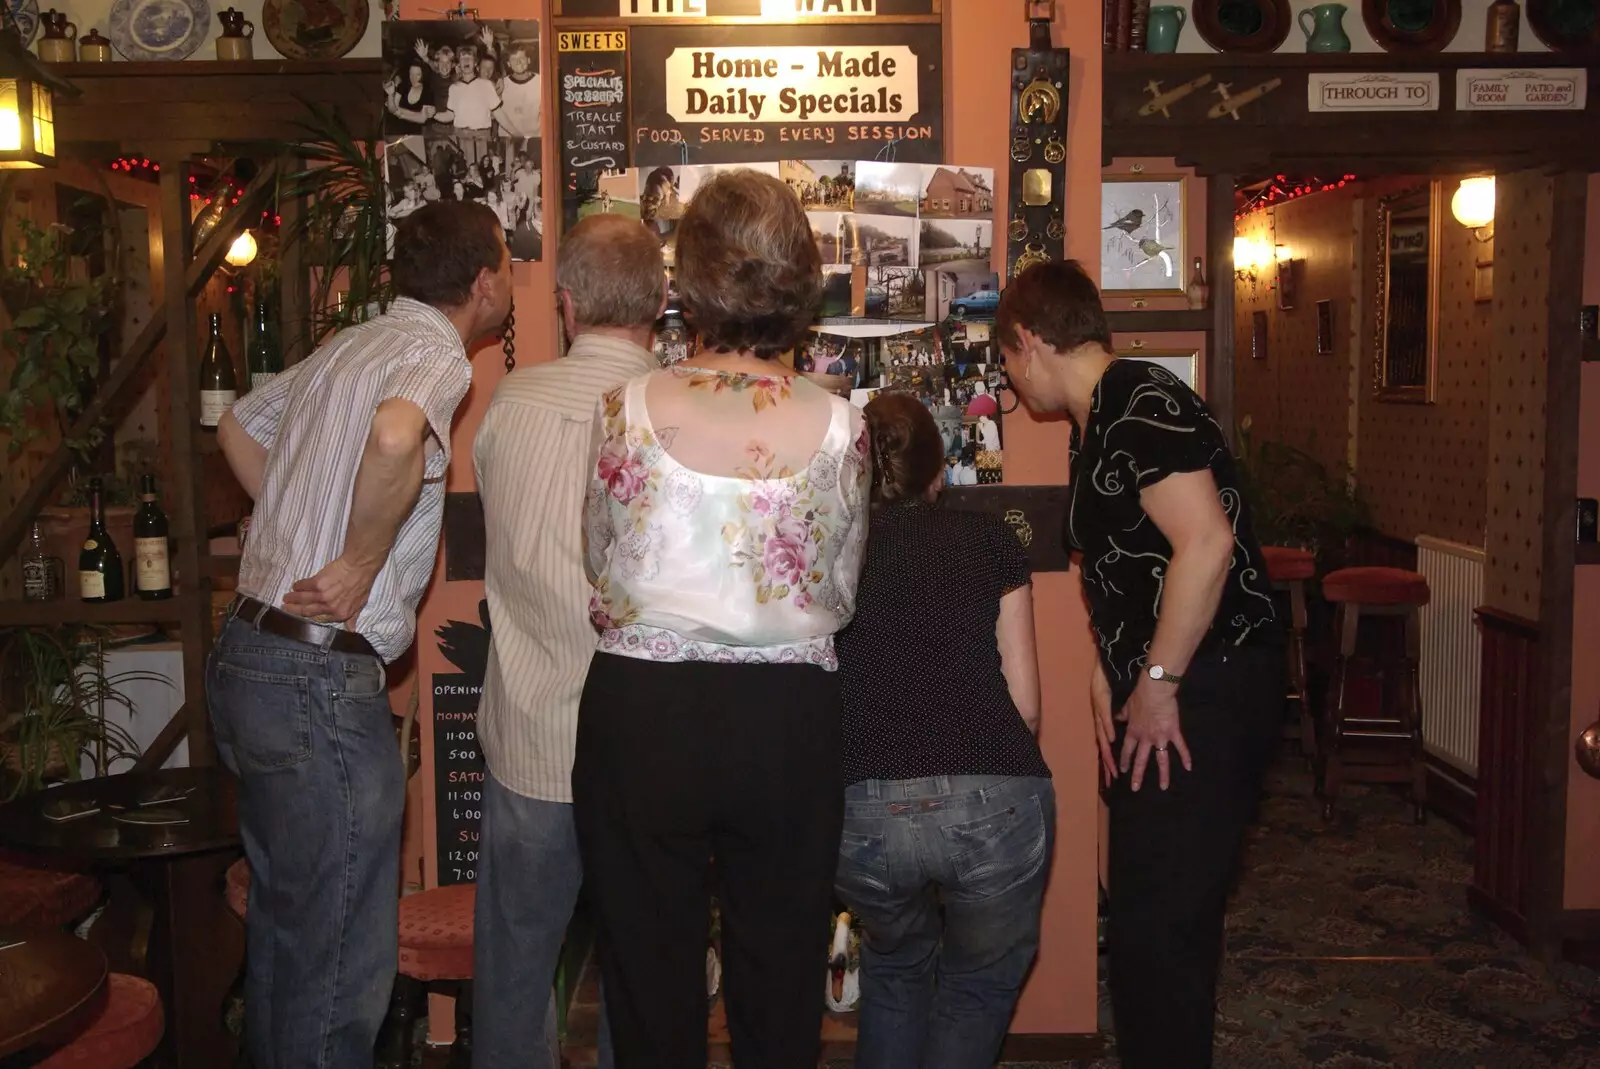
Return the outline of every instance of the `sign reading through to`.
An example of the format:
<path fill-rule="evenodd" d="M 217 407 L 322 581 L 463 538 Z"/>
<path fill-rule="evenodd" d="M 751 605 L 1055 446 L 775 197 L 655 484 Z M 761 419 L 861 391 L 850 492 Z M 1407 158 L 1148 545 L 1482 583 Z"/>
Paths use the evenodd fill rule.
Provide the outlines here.
<path fill-rule="evenodd" d="M 1374 73 L 1313 73 L 1308 76 L 1308 110 L 1315 112 L 1364 111 L 1436 111 L 1439 107 L 1439 77 L 1437 73 L 1380 74 Z"/>
<path fill-rule="evenodd" d="M 674 49 L 666 63 L 666 106 L 669 116 L 682 123 L 713 117 L 726 123 L 807 122 L 818 120 L 908 120 L 919 111 L 917 58 L 908 47 L 859 46 L 846 48 L 772 48 Z"/>

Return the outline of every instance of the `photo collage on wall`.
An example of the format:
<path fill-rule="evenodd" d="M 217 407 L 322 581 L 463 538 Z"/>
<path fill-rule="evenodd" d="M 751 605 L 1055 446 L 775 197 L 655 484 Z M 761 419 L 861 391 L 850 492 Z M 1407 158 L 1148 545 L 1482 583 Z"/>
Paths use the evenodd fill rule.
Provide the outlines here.
<path fill-rule="evenodd" d="M 809 342 L 792 354 L 794 369 L 862 406 L 880 389 L 914 392 L 938 420 L 946 443 L 947 482 L 952 485 L 999 483 L 1002 477 L 1000 415 L 997 397 L 1003 378 L 990 330 L 999 301 L 999 279 L 992 266 L 995 201 L 992 168 L 822 159 L 787 159 L 775 163 L 667 166 L 601 175 L 595 195 L 578 207 L 579 218 L 602 212 L 638 218 L 659 238 L 670 273 L 674 265 L 677 226 L 698 190 L 719 172 L 745 166 L 779 178 L 795 193 L 808 215 L 823 263 L 823 305 Z"/>
<path fill-rule="evenodd" d="M 513 260 L 536 261 L 543 257 L 541 158 L 542 106 L 538 20 L 446 20 L 386 21 L 382 25 L 385 167 L 391 244 L 396 223 L 421 205 L 442 199 L 483 202 L 499 216 Z"/>

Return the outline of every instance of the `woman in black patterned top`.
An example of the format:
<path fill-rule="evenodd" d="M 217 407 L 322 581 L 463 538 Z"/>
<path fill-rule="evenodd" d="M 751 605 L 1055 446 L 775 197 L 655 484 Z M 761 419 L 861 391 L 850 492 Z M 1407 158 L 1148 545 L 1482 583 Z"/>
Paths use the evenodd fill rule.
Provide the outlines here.
<path fill-rule="evenodd" d="M 1054 789 L 1035 737 L 1040 707 L 1029 562 L 1014 532 L 994 516 L 939 509 L 935 502 L 944 469 L 942 436 L 930 412 L 910 394 L 884 394 L 865 408 L 873 445 L 872 519 L 853 623 L 838 636 L 846 810 L 835 889 L 863 925 L 862 998 L 856 1059 L 858 1069 L 927 1065 L 980 1068 L 994 1065 L 1022 984 L 1035 955 L 1055 821 Z"/>
<path fill-rule="evenodd" d="M 1148 362 L 1115 359 L 1097 289 L 1076 262 L 1037 265 L 1015 280 L 1003 295 L 996 326 L 1008 377 L 1035 413 L 1065 412 L 1073 424 L 1067 537 L 1081 553 L 1082 582 L 1100 652 L 1090 694 L 1110 809 L 1109 907 L 1110 981 L 1119 1053 L 1125 1069 L 1190 1069 L 1211 1066 L 1216 981 L 1225 907 L 1284 703 L 1282 634 L 1263 561 L 1224 435 L 1200 399 L 1173 375 Z"/>

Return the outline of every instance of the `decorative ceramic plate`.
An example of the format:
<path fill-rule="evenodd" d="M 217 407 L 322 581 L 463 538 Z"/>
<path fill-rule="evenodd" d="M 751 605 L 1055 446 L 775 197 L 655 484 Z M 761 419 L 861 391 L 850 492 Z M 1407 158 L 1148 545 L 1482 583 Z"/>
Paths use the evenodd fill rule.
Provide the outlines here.
<path fill-rule="evenodd" d="M 33 41 L 39 29 L 40 24 L 38 0 L 6 0 L 11 21 L 15 26 L 24 48 L 28 47 Z"/>
<path fill-rule="evenodd" d="M 273 47 L 286 58 L 293 60 L 328 60 L 340 58 L 350 52 L 364 35 L 369 19 L 368 0 L 265 0 L 261 17 L 262 28 Z"/>
<path fill-rule="evenodd" d="M 207 0 L 116 0 L 111 10 L 109 27 L 111 40 L 117 52 L 130 61 L 182 60 L 192 54 L 207 38 L 211 13 Z"/>

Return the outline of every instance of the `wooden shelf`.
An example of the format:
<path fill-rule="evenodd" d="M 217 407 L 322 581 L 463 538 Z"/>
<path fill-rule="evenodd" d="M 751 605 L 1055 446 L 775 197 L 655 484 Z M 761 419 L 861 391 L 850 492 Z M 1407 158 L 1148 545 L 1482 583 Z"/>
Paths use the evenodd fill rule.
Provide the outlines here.
<path fill-rule="evenodd" d="M 1600 564 L 1600 543 L 1592 543 L 1578 542 L 1575 547 L 1575 564 L 1579 566 Z"/>
<path fill-rule="evenodd" d="M 1212 309 L 1205 309 L 1108 311 L 1106 315 L 1111 331 L 1121 333 L 1186 332 L 1194 331 L 1209 332 L 1213 324 Z"/>
<path fill-rule="evenodd" d="M 92 603 L 66 599 L 44 602 L 29 602 L 17 600 L 0 601 L 0 626 L 47 626 L 78 622 L 105 625 L 179 623 L 182 601 L 176 597 L 162 601 L 146 602 L 132 596 L 115 603 Z"/>

